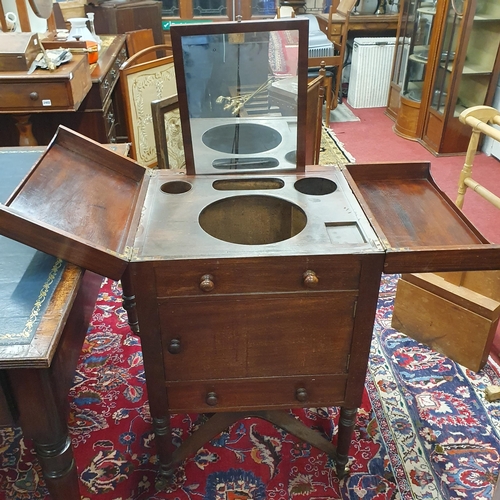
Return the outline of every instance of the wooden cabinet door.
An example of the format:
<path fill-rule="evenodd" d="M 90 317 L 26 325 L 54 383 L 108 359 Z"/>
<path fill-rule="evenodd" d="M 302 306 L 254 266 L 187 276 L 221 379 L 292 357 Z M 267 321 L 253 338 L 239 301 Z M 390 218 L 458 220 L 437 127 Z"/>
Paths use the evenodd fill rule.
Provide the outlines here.
<path fill-rule="evenodd" d="M 166 380 L 232 379 L 258 377 L 282 377 L 298 375 L 321 375 L 347 372 L 354 319 L 354 311 L 357 291 L 343 292 L 317 292 L 294 294 L 271 294 L 219 296 L 196 298 L 164 299 L 159 307 Z"/>

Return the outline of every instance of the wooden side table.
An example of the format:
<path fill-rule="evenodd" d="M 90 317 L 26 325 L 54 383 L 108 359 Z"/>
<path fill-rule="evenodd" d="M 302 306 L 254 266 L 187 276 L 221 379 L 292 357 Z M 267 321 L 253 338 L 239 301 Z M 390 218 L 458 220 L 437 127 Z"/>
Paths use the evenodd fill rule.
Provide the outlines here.
<path fill-rule="evenodd" d="M 349 14 L 348 36 L 355 37 L 361 36 L 362 37 L 395 36 L 397 30 L 399 18 L 399 14 L 359 15 L 355 15 Z M 341 25 L 347 21 L 345 17 L 337 14 L 333 14 L 330 33 L 327 33 L 328 19 L 328 14 L 317 15 L 319 25 L 322 31 L 326 33 L 332 41 L 339 42 L 338 38 L 342 32 Z"/>
<path fill-rule="evenodd" d="M 67 428 L 68 411 L 67 394 L 72 384 L 74 372 L 102 280 L 100 276 L 83 270 L 4 237 L 0 237 L 0 250 L 2 254 L 0 269 L 2 311 L 0 317 L 0 425 L 20 425 L 25 437 L 32 439 L 49 492 L 54 500 L 80 500 L 78 478 Z M 7 150 L 0 147 L 0 201 L 4 202 L 37 159 L 45 148 L 17 148 Z"/>
<path fill-rule="evenodd" d="M 35 145 L 45 145 L 49 143 L 60 124 L 64 125 L 92 139 L 102 143 L 113 143 L 127 140 L 124 113 L 123 115 L 118 83 L 120 66 L 127 58 L 125 35 L 102 35 L 103 47 L 100 52 L 98 61 L 85 70 L 91 73 L 88 78 L 89 82 L 77 105 L 48 112 L 44 108 L 16 107 L 11 106 L 7 107 L 5 98 L 0 104 L 0 127 L 7 132 L 0 137 L 0 146 Z M 19 128 L 22 128 L 22 141 L 20 141 Z M 48 78 L 48 72 L 42 76 Z M 32 76 L 43 71 L 34 72 Z M 80 58 L 85 56 L 76 56 Z"/>

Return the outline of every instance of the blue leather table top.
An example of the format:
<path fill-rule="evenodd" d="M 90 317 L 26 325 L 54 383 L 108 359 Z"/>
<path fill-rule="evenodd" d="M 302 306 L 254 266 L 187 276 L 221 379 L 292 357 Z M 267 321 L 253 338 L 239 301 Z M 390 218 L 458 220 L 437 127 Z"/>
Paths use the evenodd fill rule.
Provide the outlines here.
<path fill-rule="evenodd" d="M 0 346 L 30 344 L 42 317 L 64 270 L 64 262 L 60 260 L 0 235 Z M 10 149 L 0 149 L 0 202 L 4 203 L 40 156 L 44 148 L 36 150 Z"/>

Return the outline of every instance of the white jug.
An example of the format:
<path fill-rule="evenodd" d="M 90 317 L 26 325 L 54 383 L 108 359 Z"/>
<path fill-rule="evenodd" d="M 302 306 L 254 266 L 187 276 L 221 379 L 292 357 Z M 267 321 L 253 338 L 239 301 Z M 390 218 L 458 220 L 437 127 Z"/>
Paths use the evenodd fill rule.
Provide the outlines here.
<path fill-rule="evenodd" d="M 69 33 L 68 40 L 92 41 L 96 41 L 95 40 L 90 30 L 88 29 L 87 24 L 88 18 L 69 18 L 68 21 L 71 26 Z"/>

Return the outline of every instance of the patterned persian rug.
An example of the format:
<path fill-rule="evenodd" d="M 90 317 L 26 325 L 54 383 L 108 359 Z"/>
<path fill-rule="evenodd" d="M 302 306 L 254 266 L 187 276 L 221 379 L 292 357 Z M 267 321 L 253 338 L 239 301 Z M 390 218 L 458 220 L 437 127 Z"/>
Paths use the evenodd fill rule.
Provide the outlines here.
<path fill-rule="evenodd" d="M 69 399 L 71 412 L 69 424 L 80 481 L 82 500 L 200 500 L 375 499 L 428 500 L 453 499 L 487 500 L 491 499 L 500 460 L 500 402 L 488 403 L 484 398 L 484 387 L 500 380 L 490 365 L 477 374 L 463 368 L 392 329 L 390 323 L 397 276 L 383 276 L 363 402 L 359 411 L 350 451 L 350 475 L 339 481 L 334 472 L 334 464 L 322 453 L 259 419 L 247 419 L 235 424 L 201 449 L 178 469 L 174 484 L 168 491 L 155 492 L 156 458 L 139 339 L 130 333 L 122 303 L 119 283 L 104 280 L 79 362 Z M 0 499 L 49 499 L 31 443 L 22 439 L 20 428 L 0 430 Z M 338 408 L 319 408 L 294 411 L 295 416 L 336 442 Z M 172 418 L 175 441 L 179 442 L 200 425 L 203 416 L 182 414 Z"/>
<path fill-rule="evenodd" d="M 345 149 L 332 130 L 324 126 L 323 126 L 320 150 L 319 165 L 340 165 L 356 161 Z"/>

